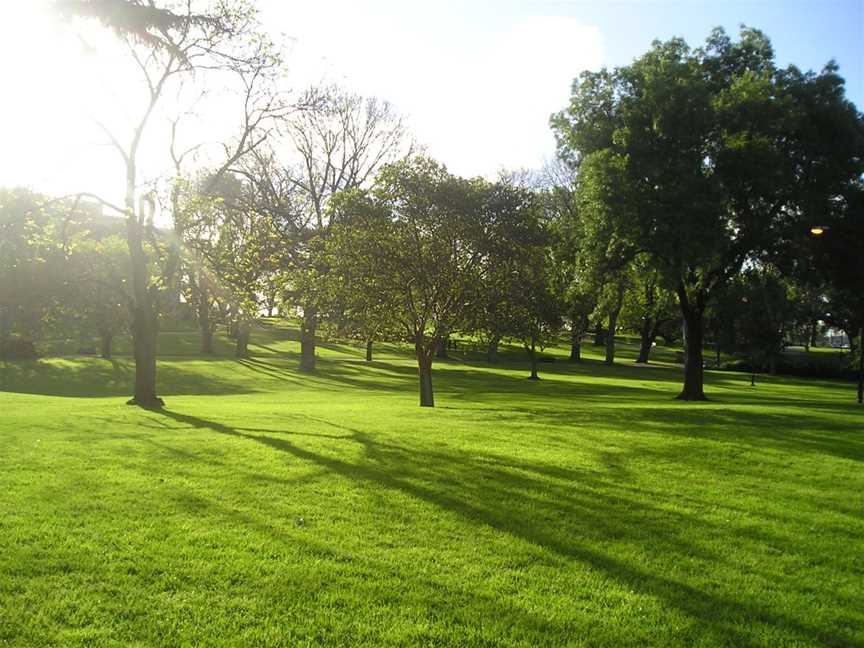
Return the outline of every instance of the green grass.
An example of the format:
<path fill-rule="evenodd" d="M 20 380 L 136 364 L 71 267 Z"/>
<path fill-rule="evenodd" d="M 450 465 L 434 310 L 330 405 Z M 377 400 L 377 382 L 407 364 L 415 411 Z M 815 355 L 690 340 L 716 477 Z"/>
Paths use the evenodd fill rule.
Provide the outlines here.
<path fill-rule="evenodd" d="M 488 368 L 475 353 L 435 365 L 436 409 L 417 408 L 414 365 L 402 350 L 390 346 L 369 366 L 356 346 L 334 343 L 322 347 L 316 376 L 297 374 L 297 344 L 284 330 L 274 327 L 257 333 L 251 361 L 170 356 L 159 362 L 163 413 L 124 406 L 131 377 L 130 360 L 68 359 L 0 364 L 0 645 L 25 646 L 840 646 L 864 645 L 864 410 L 854 404 L 854 385 L 770 378 L 751 389 L 748 375 L 708 372 L 708 404 L 676 403 L 680 369 L 603 366 L 590 349 L 582 366 L 561 362 L 541 365 L 542 382 L 526 381 L 527 364 L 513 351 L 500 367 Z"/>

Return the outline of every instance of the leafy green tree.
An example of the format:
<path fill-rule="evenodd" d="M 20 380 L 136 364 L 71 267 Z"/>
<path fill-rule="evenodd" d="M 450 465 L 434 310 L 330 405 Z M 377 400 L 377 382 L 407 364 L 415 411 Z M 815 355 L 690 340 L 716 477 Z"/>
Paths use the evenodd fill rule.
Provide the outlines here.
<path fill-rule="evenodd" d="M 484 270 L 485 223 L 482 217 L 482 186 L 449 174 L 443 166 L 425 157 L 415 157 L 383 167 L 371 192 L 354 191 L 343 194 L 336 208 L 336 252 L 332 257 L 345 267 L 336 269 L 339 275 L 352 274 L 355 290 L 386 291 L 385 302 L 394 306 L 392 317 L 398 324 L 404 337 L 413 344 L 418 365 L 420 406 L 433 407 L 432 366 L 436 351 L 445 334 L 475 319 L 470 315 L 477 306 Z"/>
<path fill-rule="evenodd" d="M 71 277 L 70 290 L 65 299 L 65 310 L 78 320 L 79 324 L 87 335 L 98 334 L 100 342 L 100 354 L 105 359 L 111 359 L 113 352 L 113 341 L 116 335 L 128 327 L 129 317 L 129 278 L 130 274 L 128 250 L 123 239 L 118 234 L 99 239 L 89 237 L 78 241 L 71 251 L 68 262 Z"/>
<path fill-rule="evenodd" d="M 483 305 L 472 313 L 476 320 L 468 326 L 487 341 L 487 361 L 496 362 L 498 345 L 503 337 L 517 337 L 522 340 L 524 331 L 520 329 L 520 317 L 530 313 L 532 318 L 539 312 L 531 307 L 548 302 L 550 286 L 545 270 L 548 253 L 548 233 L 543 221 L 544 216 L 540 197 L 532 190 L 514 185 L 510 179 L 502 179 L 494 183 L 479 183 L 482 217 L 486 224 L 485 235 L 478 243 L 483 246 L 483 284 L 477 287 L 477 301 Z M 537 294 L 525 294 L 525 291 L 537 291 Z"/>
<path fill-rule="evenodd" d="M 677 325 L 680 320 L 680 313 L 677 306 L 674 293 L 664 287 L 660 273 L 642 258 L 637 258 L 633 263 L 630 289 L 626 292 L 621 317 L 624 327 L 637 332 L 640 337 L 640 348 L 636 363 L 648 363 L 651 351 L 658 336 L 671 325 Z"/>
<path fill-rule="evenodd" d="M 539 380 L 537 352 L 542 350 L 555 339 L 563 323 L 561 311 L 561 304 L 554 286 L 549 263 L 541 256 L 532 258 L 529 263 L 521 266 L 514 272 L 511 282 L 511 292 L 507 302 L 508 306 L 504 313 L 502 332 L 505 336 L 521 343 L 530 360 L 530 379 Z"/>
<path fill-rule="evenodd" d="M 693 50 L 681 39 L 654 43 L 650 51 L 626 67 L 583 74 L 574 85 L 570 106 L 552 119 L 563 157 L 579 168 L 580 213 L 587 222 L 610 223 L 614 240 L 647 257 L 662 274 L 664 284 L 676 292 L 686 332 L 685 375 L 680 400 L 703 400 L 703 320 L 706 307 L 719 288 L 741 269 L 746 260 L 765 254 L 780 242 L 786 225 L 806 212 L 812 216 L 861 173 L 860 139 L 861 117 L 843 96 L 843 84 L 832 63 L 818 74 L 776 69 L 769 40 L 758 30 L 743 28 L 738 41 L 733 41 L 721 30 L 715 30 L 701 49 Z M 811 121 L 827 126 L 821 135 Z"/>
<path fill-rule="evenodd" d="M 48 201 L 43 197 L 24 189 L 1 189 L 0 194 L 0 356 L 6 352 L 14 337 L 35 353 L 35 342 L 66 294 L 66 286 L 70 279 L 66 262 L 66 257 L 74 233 L 75 211 L 73 202 Z"/>

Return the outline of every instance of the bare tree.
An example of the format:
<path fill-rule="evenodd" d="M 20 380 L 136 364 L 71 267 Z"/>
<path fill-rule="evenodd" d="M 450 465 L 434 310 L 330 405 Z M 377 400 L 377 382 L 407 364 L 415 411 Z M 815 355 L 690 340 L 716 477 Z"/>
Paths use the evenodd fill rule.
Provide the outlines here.
<path fill-rule="evenodd" d="M 320 278 L 327 270 L 320 251 L 334 221 L 328 209 L 330 198 L 339 191 L 371 185 L 378 169 L 386 164 L 409 156 L 415 148 L 403 119 L 389 103 L 373 98 L 365 98 L 335 86 L 309 90 L 303 103 L 306 109 L 294 112 L 280 123 L 280 140 L 267 152 L 257 152 L 253 164 L 244 166 L 243 172 L 261 200 L 259 208 L 269 213 L 282 240 L 285 295 L 301 311 L 301 371 L 315 371 L 315 337 L 324 298 Z"/>

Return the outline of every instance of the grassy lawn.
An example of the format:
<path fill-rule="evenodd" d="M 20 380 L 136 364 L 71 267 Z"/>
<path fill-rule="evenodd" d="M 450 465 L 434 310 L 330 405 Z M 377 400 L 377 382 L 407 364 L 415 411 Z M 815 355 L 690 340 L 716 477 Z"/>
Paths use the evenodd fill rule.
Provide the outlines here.
<path fill-rule="evenodd" d="M 320 371 L 310 378 L 296 373 L 298 345 L 278 330 L 259 331 L 248 362 L 167 355 L 160 363 L 161 390 L 168 408 L 160 413 L 126 407 L 132 362 L 67 358 L 0 366 L 0 645 L 36 646 L 864 646 L 864 414 L 850 384 L 766 378 L 753 389 L 744 374 L 708 373 L 708 404 L 676 403 L 680 368 L 628 366 L 636 350 L 625 348 L 621 365 L 608 369 L 591 352 L 581 366 L 563 362 L 565 348 L 548 351 L 563 361 L 541 365 L 542 382 L 527 381 L 527 364 L 515 353 L 492 370 L 474 354 L 435 364 L 436 409 L 418 408 L 414 364 L 401 350 L 389 348 L 368 365 L 357 346 L 331 344 L 321 350 Z"/>

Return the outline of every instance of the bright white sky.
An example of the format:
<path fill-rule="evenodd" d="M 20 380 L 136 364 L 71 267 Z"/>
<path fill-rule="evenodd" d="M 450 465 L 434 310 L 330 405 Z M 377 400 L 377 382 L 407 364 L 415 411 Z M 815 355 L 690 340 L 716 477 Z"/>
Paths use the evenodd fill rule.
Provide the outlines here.
<path fill-rule="evenodd" d="M 460 3 L 374 2 L 289 2 L 282 0 L 260 0 L 262 18 L 275 35 L 284 34 L 290 45 L 290 82 L 298 89 L 320 81 L 336 82 L 361 93 L 389 100 L 406 116 L 419 142 L 456 174 L 494 176 L 500 168 L 536 167 L 554 151 L 554 142 L 548 127 L 549 114 L 565 105 L 571 80 L 581 70 L 603 64 L 603 44 L 599 31 L 576 20 L 527 15 L 485 26 L 482 15 L 473 15 Z M 87 55 L 76 38 L 50 17 L 43 2 L 0 4 L 0 60 L 3 66 L 4 101 L 0 107 L 0 140 L 4 150 L 0 160 L 0 185 L 27 185 L 50 193 L 95 192 L 118 202 L 122 195 L 123 177 L 114 152 L 93 122 L 93 116 L 109 122 L 121 133 L 127 132 L 121 115 L 134 83 L 120 67 L 96 74 L 93 54 Z M 156 148 L 167 150 L 164 115 L 153 128 L 150 154 L 144 154 L 149 173 L 159 173 Z M 225 132 L 230 116 L 207 113 L 202 122 L 213 122 L 213 132 Z"/>
<path fill-rule="evenodd" d="M 696 46 L 716 24 L 734 33 L 741 22 L 762 28 L 773 40 L 781 66 L 793 62 L 804 68 L 818 68 L 830 58 L 837 58 L 847 79 L 850 98 L 859 101 L 864 83 L 861 43 L 864 39 L 864 4 L 859 0 L 604 0 L 258 0 L 266 27 L 291 39 L 290 82 L 297 90 L 317 81 L 337 82 L 361 93 L 387 99 L 406 115 L 414 132 L 427 151 L 457 174 L 494 176 L 500 168 L 537 167 L 555 151 L 547 118 L 566 104 L 571 81 L 583 70 L 625 64 L 646 50 L 653 39 L 681 35 Z M 0 61 L 4 91 L 0 111 L 0 185 L 27 185 L 51 193 L 94 191 L 119 202 L 123 184 L 122 171 L 91 118 L 97 115 L 122 131 L 134 84 L 109 55 L 86 56 L 76 38 L 46 14 L 46 0 L 0 0 Z M 192 122 L 215 138 L 230 131 L 234 113 L 228 101 L 217 110 L 209 109 Z M 146 172 L 157 174 L 167 146 L 164 114 L 155 122 L 145 160 Z M 95 74 L 97 59 L 108 73 Z"/>

